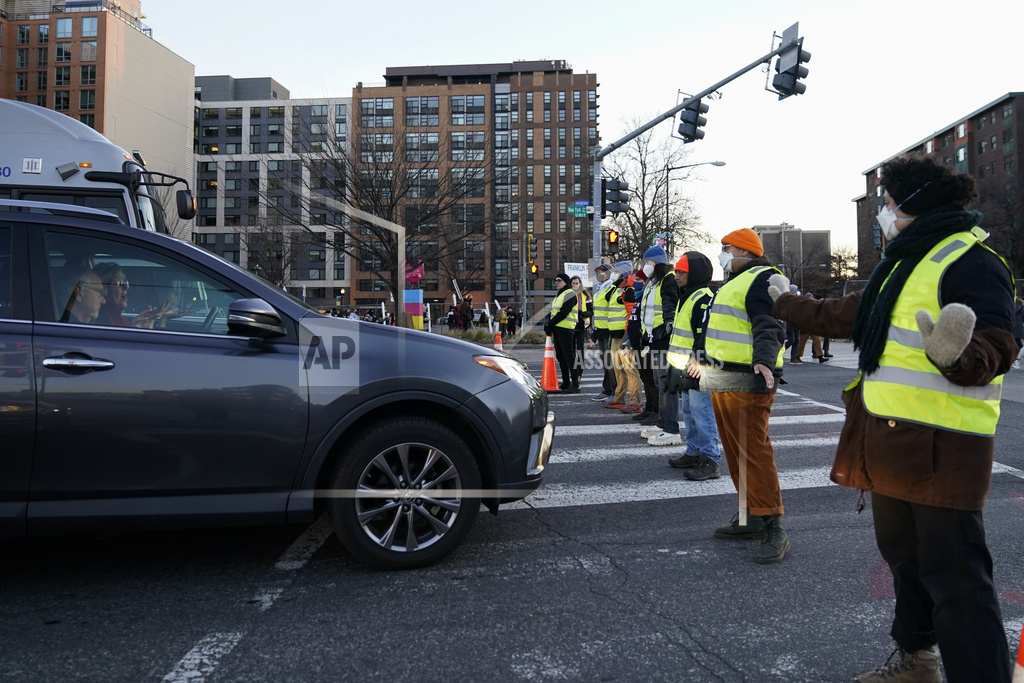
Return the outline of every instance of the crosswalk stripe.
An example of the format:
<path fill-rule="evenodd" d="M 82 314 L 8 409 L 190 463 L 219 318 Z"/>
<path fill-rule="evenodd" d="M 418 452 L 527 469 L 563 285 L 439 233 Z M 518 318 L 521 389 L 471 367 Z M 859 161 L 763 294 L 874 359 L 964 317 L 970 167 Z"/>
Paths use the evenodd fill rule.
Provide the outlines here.
<path fill-rule="evenodd" d="M 685 445 L 670 447 L 649 445 L 637 437 L 635 446 L 629 444 L 608 448 L 574 449 L 554 449 L 549 465 L 572 464 L 617 460 L 642 460 L 646 458 L 655 459 L 676 457 L 685 453 Z M 802 448 L 833 446 L 838 444 L 839 437 L 835 436 L 786 439 L 772 439 L 773 448 Z"/>
<path fill-rule="evenodd" d="M 570 426 L 555 426 L 555 436 L 577 436 L 595 434 L 614 434 L 618 433 L 627 434 L 638 432 L 637 426 L 626 423 L 619 423 L 615 424 L 582 425 Z M 832 413 L 830 414 L 798 415 L 788 416 L 772 416 L 769 421 L 769 426 L 784 426 L 835 423 L 842 423 L 845 419 L 845 415 Z"/>

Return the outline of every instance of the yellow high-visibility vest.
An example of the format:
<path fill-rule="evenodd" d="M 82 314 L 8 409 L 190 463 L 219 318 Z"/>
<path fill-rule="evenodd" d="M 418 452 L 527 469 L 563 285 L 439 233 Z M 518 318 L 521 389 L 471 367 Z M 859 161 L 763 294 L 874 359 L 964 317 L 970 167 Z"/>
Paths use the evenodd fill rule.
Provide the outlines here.
<path fill-rule="evenodd" d="M 641 329 L 645 334 L 652 335 L 655 329 L 664 324 L 661 287 L 663 280 L 656 283 L 649 283 L 645 286 L 642 298 L 640 315 Z M 651 330 L 646 328 L 644 311 L 647 305 L 648 296 L 654 296 L 654 318 Z"/>
<path fill-rule="evenodd" d="M 751 322 L 745 307 L 746 297 L 757 275 L 767 270 L 778 273 L 778 269 L 771 266 L 755 266 L 739 274 L 722 285 L 711 304 L 706 337 L 705 350 L 708 356 L 718 361 L 750 365 L 753 361 L 753 339 Z M 780 369 L 783 365 L 784 345 L 779 351 L 775 367 Z"/>
<path fill-rule="evenodd" d="M 1003 375 L 997 376 L 986 386 L 961 386 L 948 381 L 928 358 L 923 347 L 916 317 L 918 310 L 928 311 L 934 320 L 940 317 L 939 295 L 941 279 L 948 268 L 974 246 L 986 238 L 988 234 L 978 226 L 970 231 L 954 234 L 937 243 L 914 269 L 901 290 L 893 310 L 886 342 L 876 370 L 864 378 L 863 401 L 868 412 L 878 417 L 909 421 L 951 431 L 988 436 L 994 436 L 999 416 Z"/>
<path fill-rule="evenodd" d="M 625 304 L 615 301 L 619 292 L 617 287 L 610 285 L 600 291 L 594 298 L 594 323 L 596 329 L 606 329 L 613 332 L 625 330 L 627 318 Z"/>
<path fill-rule="evenodd" d="M 681 301 L 677 309 L 667 357 L 668 362 L 675 367 L 684 369 L 687 364 L 692 353 L 695 336 L 701 334 L 704 329 L 691 330 L 692 313 L 697 301 L 703 297 L 711 297 L 712 293 L 708 286 L 694 291 L 685 301 Z M 706 310 L 709 304 L 705 303 L 701 307 Z"/>
<path fill-rule="evenodd" d="M 567 285 L 555 298 L 552 304 L 551 312 L 552 316 L 562 310 L 563 305 L 570 297 L 575 299 L 576 293 Z M 578 309 L 576 305 L 573 305 L 568 315 L 556 324 L 556 327 L 565 328 L 574 330 L 578 319 Z"/>

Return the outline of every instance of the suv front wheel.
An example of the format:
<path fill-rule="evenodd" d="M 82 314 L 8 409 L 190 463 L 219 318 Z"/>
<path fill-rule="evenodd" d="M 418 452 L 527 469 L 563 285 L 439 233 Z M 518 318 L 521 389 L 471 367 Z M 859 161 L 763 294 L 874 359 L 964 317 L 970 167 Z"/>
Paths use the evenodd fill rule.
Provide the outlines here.
<path fill-rule="evenodd" d="M 457 434 L 446 426 L 425 418 L 404 418 L 380 422 L 358 436 L 340 460 L 332 477 L 333 495 L 327 508 L 336 533 L 347 550 L 360 562 L 383 569 L 404 569 L 425 566 L 442 558 L 457 546 L 479 511 L 480 474 L 469 448 Z"/>

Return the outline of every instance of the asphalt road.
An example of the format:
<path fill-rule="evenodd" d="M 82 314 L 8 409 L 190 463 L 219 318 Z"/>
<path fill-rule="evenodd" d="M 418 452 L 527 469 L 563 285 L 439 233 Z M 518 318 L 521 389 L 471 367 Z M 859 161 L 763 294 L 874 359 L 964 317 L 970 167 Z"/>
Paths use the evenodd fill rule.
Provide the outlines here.
<path fill-rule="evenodd" d="M 892 649 L 887 636 L 893 604 L 891 580 L 875 546 L 870 511 L 854 515 L 857 493 L 828 483 L 827 475 L 841 423 L 840 391 L 856 375 L 850 346 L 833 343 L 833 362 L 789 367 L 773 411 L 772 430 L 793 552 L 779 565 L 760 566 L 752 560 L 758 542 L 715 540 L 711 532 L 732 517 L 737 500 L 729 479 L 690 483 L 665 462 L 682 447 L 647 447 L 630 420 L 589 400 L 597 388 L 598 372 L 585 373 L 583 394 L 551 397 L 559 428 L 545 485 L 534 495 L 495 516 L 481 514 L 462 547 L 440 565 L 417 571 L 392 573 L 367 570 L 349 559 L 322 520 L 308 527 L 268 527 L 97 538 L 81 537 L 4 542 L 0 549 L 0 681 L 754 681 L 840 681 L 880 664 Z M 997 444 L 997 466 L 985 516 L 1011 652 L 1016 653 L 1024 617 L 1024 370 L 1007 376 Z M 539 373 L 544 351 L 505 346 Z"/>

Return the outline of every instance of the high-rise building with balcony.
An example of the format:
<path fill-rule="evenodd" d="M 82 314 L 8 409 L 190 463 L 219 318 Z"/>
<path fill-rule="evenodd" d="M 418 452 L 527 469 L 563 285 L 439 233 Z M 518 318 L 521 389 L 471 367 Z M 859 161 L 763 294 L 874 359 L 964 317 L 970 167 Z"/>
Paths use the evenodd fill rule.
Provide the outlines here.
<path fill-rule="evenodd" d="M 352 158 L 361 172 L 387 181 L 365 191 L 378 197 L 352 197 L 356 205 L 370 203 L 388 193 L 390 218 L 407 226 L 413 234 L 406 256 L 413 267 L 422 260 L 426 272 L 419 284 L 426 302 L 451 302 L 453 293 L 471 294 L 475 301 L 523 302 L 524 269 L 529 271 L 522 254 L 526 234 L 533 234 L 538 240 L 538 274 L 526 274 L 527 293 L 554 290 L 553 279 L 566 262 L 587 262 L 591 253 L 592 229 L 590 220 L 568 212 L 577 201 L 591 201 L 593 182 L 591 149 L 598 144 L 597 75 L 590 73 L 578 74 L 563 60 L 443 66 L 387 67 L 384 84 L 357 84 L 352 93 Z M 384 284 L 373 273 L 369 259 L 357 259 L 351 276 L 355 302 L 364 306 L 380 300 Z"/>
<path fill-rule="evenodd" d="M 977 182 L 979 196 L 976 208 L 985 216 L 981 226 L 991 233 L 985 243 L 1007 260 L 1017 278 L 1024 276 L 1024 178 L 1021 167 L 1024 138 L 1024 124 L 1021 119 L 1024 111 L 1024 92 L 1010 92 L 958 119 L 952 123 L 888 158 L 912 155 L 929 156 L 961 173 L 969 173 Z M 881 184 L 881 166 L 887 159 L 864 171 L 866 193 L 856 198 L 858 235 L 858 269 L 860 277 L 866 279 L 880 259 L 883 239 L 875 224 L 875 217 L 883 205 L 884 188 Z"/>
<path fill-rule="evenodd" d="M 151 169 L 192 179 L 192 115 L 191 98 L 194 85 L 194 66 L 153 39 L 151 29 L 142 23 L 140 0 L 84 0 L 61 2 L 50 0 L 0 0 L 0 97 L 17 100 L 60 111 L 89 125 L 123 148 L 141 150 Z"/>

